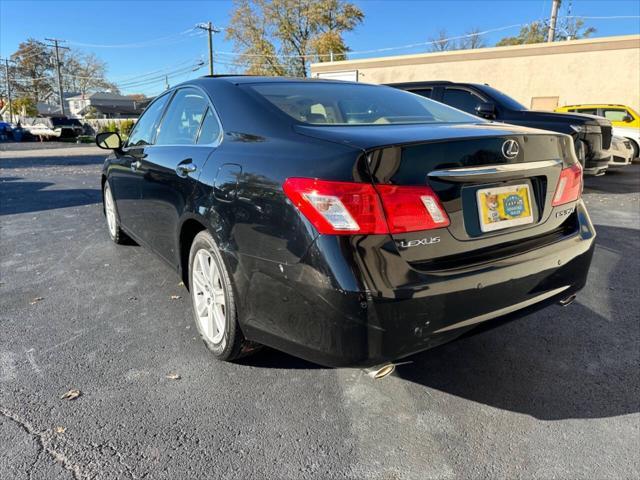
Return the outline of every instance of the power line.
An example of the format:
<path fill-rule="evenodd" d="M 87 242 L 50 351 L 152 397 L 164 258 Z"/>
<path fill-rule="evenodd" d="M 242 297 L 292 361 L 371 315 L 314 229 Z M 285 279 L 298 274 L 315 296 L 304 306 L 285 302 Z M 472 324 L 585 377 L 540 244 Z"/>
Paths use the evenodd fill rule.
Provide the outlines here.
<path fill-rule="evenodd" d="M 210 21 L 205 24 L 204 23 L 198 24 L 194 27 L 207 32 L 208 34 L 208 40 L 209 62 L 209 74 L 212 75 L 214 74 L 213 63 L 213 41 L 212 39 L 213 33 L 219 33 L 221 30 L 214 27 Z"/>
<path fill-rule="evenodd" d="M 63 40 L 47 38 L 44 39 L 48 41 L 53 43 L 46 46 L 53 47 L 55 50 L 55 58 L 58 81 L 59 98 L 60 104 L 61 114 L 64 118 L 65 116 L 64 96 L 63 89 L 62 79 L 61 72 L 61 68 L 59 54 L 59 50 L 64 49 L 69 50 L 69 48 L 67 47 L 60 46 L 59 43 L 64 42 Z"/>
<path fill-rule="evenodd" d="M 515 28 L 521 28 L 536 22 L 540 22 L 544 20 L 534 20 L 529 22 L 516 24 L 490 29 L 483 31 L 441 39 L 398 46 L 358 51 L 350 51 L 348 55 L 354 55 L 386 52 L 390 51 L 407 49 L 431 45 L 445 41 L 450 41 L 468 38 L 475 36 L 479 36 Z M 216 54 L 223 55 L 241 57 L 272 58 L 303 58 L 307 59 L 326 58 L 330 58 L 332 53 L 322 54 L 288 55 L 248 54 L 237 52 L 216 51 Z M 567 19 L 572 18 L 589 20 L 590 19 L 638 19 L 640 16 L 601 16 L 597 17 L 589 16 L 577 16 L 562 16 L 557 19 Z"/>
<path fill-rule="evenodd" d="M 178 37 L 183 36 L 195 31 L 195 27 L 193 27 L 181 32 L 170 35 L 144 41 L 124 44 L 98 44 L 78 42 L 68 41 L 69 44 L 83 47 L 94 48 L 143 48 L 149 46 L 156 46 L 161 45 L 163 41 Z M 172 43 L 178 43 L 195 37 L 199 35 L 194 35 L 181 39 L 177 42 L 169 42 Z"/>

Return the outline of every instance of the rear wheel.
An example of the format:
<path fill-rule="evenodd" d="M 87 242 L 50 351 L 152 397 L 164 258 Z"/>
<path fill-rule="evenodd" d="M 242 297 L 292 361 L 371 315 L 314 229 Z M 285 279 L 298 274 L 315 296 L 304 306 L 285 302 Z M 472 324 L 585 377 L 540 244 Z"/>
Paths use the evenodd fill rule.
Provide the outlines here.
<path fill-rule="evenodd" d="M 120 227 L 115 203 L 111 191 L 108 181 L 106 181 L 104 186 L 103 197 L 103 206 L 110 238 L 117 244 L 122 244 L 127 242 L 128 238 Z"/>
<path fill-rule="evenodd" d="M 198 330 L 205 344 L 219 360 L 231 361 L 240 357 L 253 349 L 245 339 L 238 325 L 234 293 L 230 277 L 225 267 L 218 249 L 211 235 L 205 230 L 196 235 L 191 247 L 189 259 L 189 284 L 193 306 L 194 319 Z"/>

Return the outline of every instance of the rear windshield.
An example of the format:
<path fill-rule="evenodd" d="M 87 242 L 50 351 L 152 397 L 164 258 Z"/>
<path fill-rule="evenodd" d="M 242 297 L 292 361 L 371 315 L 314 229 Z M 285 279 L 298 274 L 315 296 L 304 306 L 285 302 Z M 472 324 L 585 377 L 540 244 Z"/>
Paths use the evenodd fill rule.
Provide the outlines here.
<path fill-rule="evenodd" d="M 304 123 L 318 125 L 370 125 L 393 124 L 439 123 L 478 123 L 483 121 L 476 117 L 418 95 L 389 87 L 363 84 L 306 82 L 284 82 L 282 83 L 271 83 L 253 84 L 249 87 L 295 120 Z"/>

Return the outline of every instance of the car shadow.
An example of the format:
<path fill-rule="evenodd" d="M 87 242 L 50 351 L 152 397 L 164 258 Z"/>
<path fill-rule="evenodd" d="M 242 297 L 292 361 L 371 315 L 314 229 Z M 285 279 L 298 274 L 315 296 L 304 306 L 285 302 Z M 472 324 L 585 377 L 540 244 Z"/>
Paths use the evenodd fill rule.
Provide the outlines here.
<path fill-rule="evenodd" d="M 630 165 L 628 166 L 608 169 L 605 175 L 597 177 L 590 176 L 584 177 L 584 193 L 617 194 L 623 194 L 636 193 L 640 192 L 640 165 Z"/>
<path fill-rule="evenodd" d="M 16 177 L 5 177 L 0 180 L 0 215 L 6 215 L 27 213 L 99 203 L 102 199 L 100 189 L 65 189 L 45 190 L 55 184 L 51 182 L 25 182 Z"/>
<path fill-rule="evenodd" d="M 513 411 L 546 420 L 573 418 L 602 418 L 640 412 L 640 349 L 640 327 L 637 308 L 637 267 L 629 267 L 627 259 L 640 249 L 640 239 L 637 230 L 600 226 L 598 232 L 602 250 L 595 255 L 616 256 L 618 260 L 606 279 L 599 275 L 599 282 L 606 293 L 591 288 L 583 291 L 582 296 L 591 291 L 594 297 L 581 303 L 581 294 L 575 303 L 565 308 L 553 306 L 492 331 L 471 336 L 406 359 L 413 362 L 397 368 L 397 375 L 409 381 L 500 409 Z M 611 312 L 607 319 L 585 305 L 594 302 Z M 603 269 L 602 259 L 595 269 Z"/>
<path fill-rule="evenodd" d="M 268 347 L 260 347 L 260 349 L 254 353 L 237 361 L 240 364 L 260 368 L 269 368 L 299 370 L 329 369 L 331 367 L 325 367 L 302 359 Z"/>
<path fill-rule="evenodd" d="M 80 155 L 58 156 L 46 156 L 20 157 L 18 152 L 2 152 L 2 156 L 0 156 L 0 168 L 5 169 L 15 169 L 66 166 L 77 166 L 100 165 L 104 163 L 106 155 Z M 15 156 L 10 155 L 15 154 Z"/>

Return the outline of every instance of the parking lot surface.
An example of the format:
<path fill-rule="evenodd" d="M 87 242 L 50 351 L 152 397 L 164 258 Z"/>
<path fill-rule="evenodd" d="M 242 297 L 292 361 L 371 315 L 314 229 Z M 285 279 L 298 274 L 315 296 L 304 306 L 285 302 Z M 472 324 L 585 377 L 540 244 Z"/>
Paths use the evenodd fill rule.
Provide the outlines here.
<path fill-rule="evenodd" d="M 640 165 L 635 165 L 586 180 L 585 197 L 598 232 L 597 247 L 588 285 L 569 308 L 556 306 L 496 329 L 414 356 L 391 377 L 375 382 L 356 369 L 326 369 L 269 349 L 234 365 L 215 361 L 197 337 L 188 296 L 177 275 L 152 254 L 137 246 L 117 246 L 109 240 L 101 208 L 99 174 L 104 152 L 89 146 L 30 151 L 6 146 L 0 152 L 0 477 L 4 479 L 131 478 L 327 479 L 528 478 L 638 478 L 640 474 Z M 72 388 L 81 392 L 74 401 L 60 398 Z"/>

